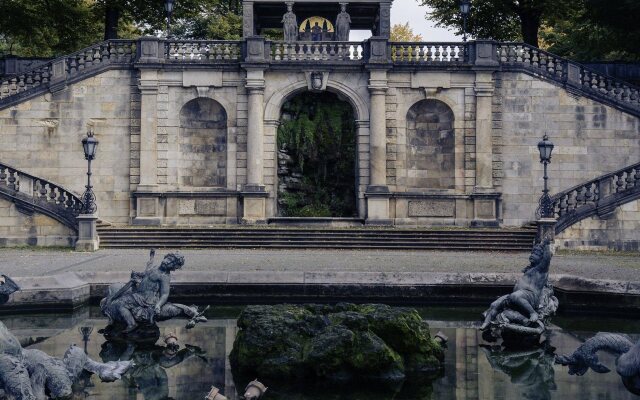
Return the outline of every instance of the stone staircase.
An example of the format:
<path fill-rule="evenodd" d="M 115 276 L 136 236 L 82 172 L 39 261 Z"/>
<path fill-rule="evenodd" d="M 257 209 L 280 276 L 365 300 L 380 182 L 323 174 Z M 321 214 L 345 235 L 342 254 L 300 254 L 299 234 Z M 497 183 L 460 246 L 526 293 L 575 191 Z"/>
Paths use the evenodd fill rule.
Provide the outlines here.
<path fill-rule="evenodd" d="M 379 228 L 317 229 L 254 227 L 132 227 L 102 226 L 98 228 L 101 248 L 175 248 L 192 249 L 205 248 L 320 249 L 345 249 L 362 250 L 369 249 L 392 250 L 438 250 L 461 251 L 497 251 L 522 252 L 529 251 L 536 235 L 535 229 L 418 229 Z"/>

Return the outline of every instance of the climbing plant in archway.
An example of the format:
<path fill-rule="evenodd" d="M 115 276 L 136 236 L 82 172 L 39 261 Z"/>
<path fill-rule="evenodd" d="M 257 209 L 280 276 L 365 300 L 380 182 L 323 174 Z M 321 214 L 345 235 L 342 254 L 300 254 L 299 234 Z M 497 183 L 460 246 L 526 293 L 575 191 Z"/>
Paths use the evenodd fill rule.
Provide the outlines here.
<path fill-rule="evenodd" d="M 353 217 L 357 215 L 355 190 L 356 150 L 355 119 L 353 109 L 350 104 L 339 99 L 337 95 L 330 93 L 313 93 L 305 92 L 294 97 L 285 103 L 282 108 L 280 125 L 277 138 L 278 149 L 278 215 L 288 217 Z"/>

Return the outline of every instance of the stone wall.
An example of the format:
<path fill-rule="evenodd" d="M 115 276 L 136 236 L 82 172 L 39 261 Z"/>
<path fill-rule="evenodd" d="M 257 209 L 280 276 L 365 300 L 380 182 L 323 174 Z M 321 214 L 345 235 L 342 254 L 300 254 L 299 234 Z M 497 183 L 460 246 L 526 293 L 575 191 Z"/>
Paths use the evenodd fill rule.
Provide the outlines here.
<path fill-rule="evenodd" d="M 598 250 L 607 249 L 621 251 L 640 251 L 640 199 L 617 208 L 611 215 L 600 217 L 595 216 L 584 220 L 568 228 L 556 238 L 556 244 L 561 248 L 587 250 Z"/>
<path fill-rule="evenodd" d="M 48 93 L 0 111 L 0 161 L 35 176 L 49 180 L 79 195 L 85 190 L 87 165 L 82 148 L 81 141 L 88 129 L 93 129 L 95 136 L 99 141 L 96 160 L 92 163 L 93 175 L 92 180 L 97 198 L 99 216 L 104 220 L 115 223 L 128 223 L 130 210 L 130 163 L 135 162 L 129 153 L 137 153 L 139 143 L 131 139 L 133 131 L 139 126 L 139 113 L 136 109 L 138 96 L 135 74 L 130 71 L 112 70 L 71 85 L 65 90 L 54 93 Z"/>
<path fill-rule="evenodd" d="M 0 247 L 20 246 L 25 245 L 52 246 L 72 246 L 75 242 L 76 235 L 73 231 L 47 216 L 40 214 L 26 215 L 18 211 L 13 203 L 0 198 Z"/>
<path fill-rule="evenodd" d="M 535 219 L 535 212 L 543 184 L 543 168 L 539 161 L 537 143 L 546 132 L 555 145 L 549 170 L 549 187 L 552 194 L 637 162 L 640 158 L 640 119 L 583 97 L 575 97 L 562 88 L 522 73 L 502 73 L 494 104 L 494 124 L 501 126 L 501 140 L 494 142 L 494 163 L 503 163 L 504 177 L 498 189 L 502 192 L 503 208 L 503 224 L 507 226 L 519 226 Z M 501 154 L 500 160 L 495 158 L 495 154 Z"/>

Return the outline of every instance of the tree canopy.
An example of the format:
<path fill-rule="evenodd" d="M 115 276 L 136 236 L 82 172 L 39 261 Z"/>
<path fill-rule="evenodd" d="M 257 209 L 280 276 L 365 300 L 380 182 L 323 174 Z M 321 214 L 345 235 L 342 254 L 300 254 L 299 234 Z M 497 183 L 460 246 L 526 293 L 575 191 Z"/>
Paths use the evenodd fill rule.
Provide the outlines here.
<path fill-rule="evenodd" d="M 423 41 L 423 37 L 419 34 L 415 34 L 412 28 L 410 27 L 408 22 L 404 24 L 394 24 L 391 29 L 390 40 L 396 42 L 414 42 Z"/>

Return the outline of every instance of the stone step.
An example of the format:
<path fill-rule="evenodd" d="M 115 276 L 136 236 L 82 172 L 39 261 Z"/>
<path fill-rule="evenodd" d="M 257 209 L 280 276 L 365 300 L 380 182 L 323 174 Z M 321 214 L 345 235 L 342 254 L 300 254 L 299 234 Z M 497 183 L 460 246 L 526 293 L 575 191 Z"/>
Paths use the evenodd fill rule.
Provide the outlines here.
<path fill-rule="evenodd" d="M 355 228 L 337 229 L 288 228 L 254 227 L 137 227 L 133 226 L 121 227 L 98 227 L 102 248 L 252 248 L 275 249 L 375 249 L 420 250 L 485 251 L 529 251 L 535 236 L 535 231 L 522 229 L 441 229 Z"/>

